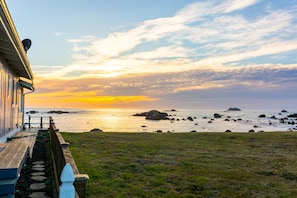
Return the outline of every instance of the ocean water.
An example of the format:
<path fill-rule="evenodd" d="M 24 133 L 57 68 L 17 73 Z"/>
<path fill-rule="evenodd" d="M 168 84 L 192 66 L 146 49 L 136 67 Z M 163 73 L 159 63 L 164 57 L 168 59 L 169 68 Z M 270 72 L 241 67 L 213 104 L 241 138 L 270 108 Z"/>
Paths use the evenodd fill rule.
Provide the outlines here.
<path fill-rule="evenodd" d="M 149 111 L 151 109 L 26 109 L 26 112 L 33 110 L 38 111 L 38 113 L 32 114 L 25 114 L 25 122 L 28 122 L 29 115 L 31 116 L 31 126 L 38 127 L 40 122 L 40 117 L 43 117 L 44 128 L 48 126 L 49 115 L 53 118 L 57 128 L 64 132 L 88 132 L 96 127 L 106 132 L 155 132 L 160 129 L 163 132 L 189 132 L 193 131 L 200 132 L 224 132 L 227 130 L 234 132 L 248 132 L 253 129 L 256 132 L 282 131 L 297 130 L 297 122 L 296 118 L 286 120 L 285 123 L 280 123 L 280 119 L 297 112 L 288 111 L 287 113 L 282 113 L 281 110 L 277 111 L 244 110 L 240 111 L 210 110 L 177 109 L 176 111 L 158 109 L 159 111 L 168 113 L 171 120 L 164 120 L 156 121 L 146 120 L 145 117 L 133 116 L 133 114 Z M 48 114 L 52 110 L 68 111 L 70 113 L 56 114 Z M 214 118 L 215 112 L 223 116 L 220 118 Z M 259 118 L 260 114 L 265 114 L 266 118 Z M 192 117 L 193 121 L 188 120 L 187 117 Z M 289 124 L 286 122 L 293 122 L 296 124 Z M 276 119 L 270 117 L 276 117 Z"/>

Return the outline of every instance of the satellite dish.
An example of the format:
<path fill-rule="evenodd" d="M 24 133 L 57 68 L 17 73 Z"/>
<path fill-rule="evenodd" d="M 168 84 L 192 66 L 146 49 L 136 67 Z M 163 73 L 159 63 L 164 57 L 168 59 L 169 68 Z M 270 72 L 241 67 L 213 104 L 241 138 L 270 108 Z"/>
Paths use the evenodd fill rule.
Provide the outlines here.
<path fill-rule="evenodd" d="M 30 39 L 24 39 L 22 42 L 25 52 L 27 52 L 31 46 L 31 42 L 32 43 Z"/>

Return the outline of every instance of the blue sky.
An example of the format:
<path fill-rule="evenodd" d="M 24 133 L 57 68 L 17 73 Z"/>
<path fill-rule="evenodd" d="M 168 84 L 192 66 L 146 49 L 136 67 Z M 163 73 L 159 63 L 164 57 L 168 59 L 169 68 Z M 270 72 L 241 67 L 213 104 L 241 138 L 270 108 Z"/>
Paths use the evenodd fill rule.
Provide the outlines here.
<path fill-rule="evenodd" d="M 206 1 L 174 0 L 145 0 L 141 1 L 131 0 L 121 1 L 117 0 L 105 1 L 59 1 L 29 0 L 25 1 L 7 0 L 7 4 L 21 39 L 29 37 L 32 41 L 32 47 L 27 53 L 35 76 L 36 92 L 28 97 L 28 104 L 32 106 L 53 107 L 118 107 L 214 108 L 225 109 L 231 106 L 237 106 L 244 109 L 281 109 L 285 108 L 296 110 L 297 55 L 297 2 L 293 0 L 244 0 L 210 0 Z"/>

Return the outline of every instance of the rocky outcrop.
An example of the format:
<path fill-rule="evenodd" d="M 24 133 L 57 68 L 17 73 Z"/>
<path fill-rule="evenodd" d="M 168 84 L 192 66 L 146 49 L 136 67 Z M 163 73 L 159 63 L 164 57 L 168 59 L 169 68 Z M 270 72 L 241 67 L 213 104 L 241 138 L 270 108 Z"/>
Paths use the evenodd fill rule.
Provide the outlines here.
<path fill-rule="evenodd" d="M 293 118 L 297 118 L 297 113 L 295 114 L 291 114 L 286 117 Z"/>
<path fill-rule="evenodd" d="M 93 128 L 95 129 L 90 130 L 90 132 L 104 132 L 102 130 L 98 128 Z"/>
<path fill-rule="evenodd" d="M 138 113 L 132 115 L 134 116 L 145 116 L 143 117 L 147 116 L 148 112 L 141 112 L 143 113 Z"/>
<path fill-rule="evenodd" d="M 231 107 L 226 111 L 240 111 L 242 110 L 236 107 Z"/>
<path fill-rule="evenodd" d="M 49 114 L 60 114 L 71 113 L 68 111 L 63 111 L 57 110 L 59 111 L 53 110 L 51 111 L 46 112 Z"/>
<path fill-rule="evenodd" d="M 32 110 L 25 113 L 28 114 L 35 114 L 40 112 L 33 110 Z"/>
<path fill-rule="evenodd" d="M 149 120 L 167 120 L 170 118 L 166 117 L 169 115 L 166 113 L 155 110 L 150 110 L 152 111 L 147 112 L 146 119 Z"/>
<path fill-rule="evenodd" d="M 221 118 L 222 116 L 220 114 L 216 113 L 214 115 L 215 118 Z"/>
<path fill-rule="evenodd" d="M 187 120 L 192 121 L 193 121 L 193 119 L 190 115 L 188 118 L 187 116 Z"/>

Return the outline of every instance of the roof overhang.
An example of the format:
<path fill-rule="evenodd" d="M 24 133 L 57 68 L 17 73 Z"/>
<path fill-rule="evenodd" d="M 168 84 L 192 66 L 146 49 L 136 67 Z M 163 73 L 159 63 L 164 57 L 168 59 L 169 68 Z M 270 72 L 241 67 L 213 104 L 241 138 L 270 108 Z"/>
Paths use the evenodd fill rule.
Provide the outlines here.
<path fill-rule="evenodd" d="M 35 88 L 34 87 L 33 83 L 27 82 L 25 80 L 19 79 L 19 84 L 20 86 L 32 91 L 33 92 Z"/>
<path fill-rule="evenodd" d="M 33 80 L 33 74 L 25 51 L 22 42 L 21 42 L 13 22 L 5 2 L 4 0 L 0 0 L 0 54 L 8 65 L 9 68 L 19 77 L 28 78 L 26 79 Z"/>

